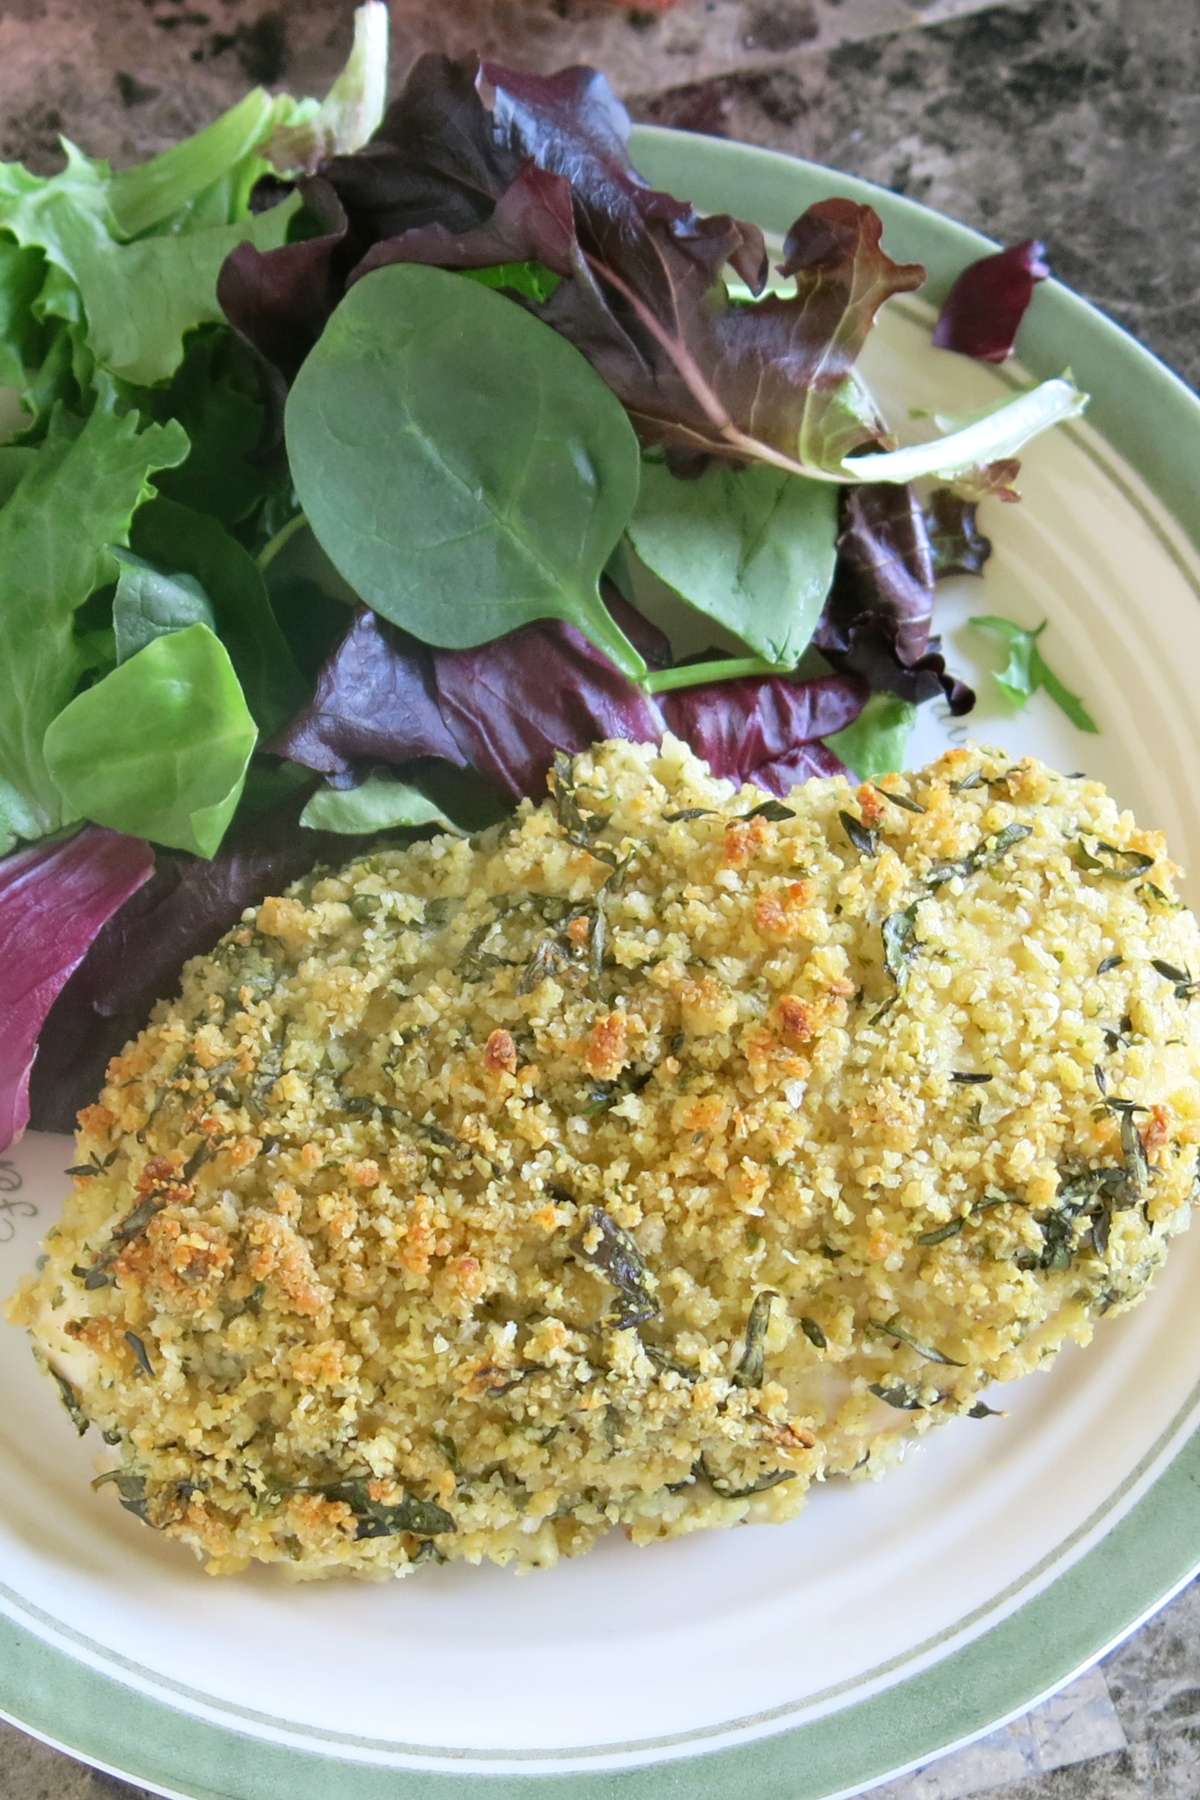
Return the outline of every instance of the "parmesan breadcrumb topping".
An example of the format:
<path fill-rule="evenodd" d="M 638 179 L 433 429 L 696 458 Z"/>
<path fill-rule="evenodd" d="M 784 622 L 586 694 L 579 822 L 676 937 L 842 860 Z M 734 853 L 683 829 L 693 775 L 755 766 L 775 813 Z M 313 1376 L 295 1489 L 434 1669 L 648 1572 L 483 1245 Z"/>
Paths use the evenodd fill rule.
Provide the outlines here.
<path fill-rule="evenodd" d="M 973 748 L 877 786 L 814 780 L 782 803 L 717 781 L 670 737 L 659 748 L 611 742 L 556 768 L 548 800 L 472 841 L 447 837 L 373 853 L 266 900 L 186 973 L 81 1116 L 74 1187 L 41 1268 L 12 1303 L 78 1422 L 102 1432 L 117 1498 L 222 1574 L 263 1559 L 303 1575 L 396 1574 L 449 1557 L 546 1566 L 619 1525 L 638 1543 L 703 1527 L 792 1517 L 812 1480 L 883 1473 L 911 1435 L 959 1414 L 1002 1436 L 984 1391 L 1038 1367 L 1140 1297 L 1191 1209 L 1200 1136 L 1200 930 L 1177 900 L 1162 838 L 1138 828 L 1094 782 Z"/>

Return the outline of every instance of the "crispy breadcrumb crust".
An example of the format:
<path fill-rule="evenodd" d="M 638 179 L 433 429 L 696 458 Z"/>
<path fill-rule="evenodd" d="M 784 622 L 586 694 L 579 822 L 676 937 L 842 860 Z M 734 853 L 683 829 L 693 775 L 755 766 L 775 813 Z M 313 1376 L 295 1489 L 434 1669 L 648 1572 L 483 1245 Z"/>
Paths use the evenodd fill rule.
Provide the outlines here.
<path fill-rule="evenodd" d="M 1200 1130 L 1197 922 L 1176 900 L 1162 838 L 1137 828 L 1096 783 L 972 748 L 876 786 L 814 780 L 781 804 L 713 780 L 683 744 L 608 744 L 558 767 L 550 799 L 470 842 L 444 836 L 318 873 L 248 912 L 110 1067 L 104 1092 L 81 1116 L 75 1185 L 42 1267 L 11 1304 L 74 1406 L 111 1444 L 118 1498 L 223 1573 L 263 1559 L 302 1575 L 395 1574 L 446 1557 L 546 1565 L 621 1525 L 637 1543 L 711 1525 L 792 1517 L 814 1478 L 882 1473 L 911 1434 L 978 1407 L 984 1388 L 1034 1370 L 1141 1294 L 1191 1210 Z"/>

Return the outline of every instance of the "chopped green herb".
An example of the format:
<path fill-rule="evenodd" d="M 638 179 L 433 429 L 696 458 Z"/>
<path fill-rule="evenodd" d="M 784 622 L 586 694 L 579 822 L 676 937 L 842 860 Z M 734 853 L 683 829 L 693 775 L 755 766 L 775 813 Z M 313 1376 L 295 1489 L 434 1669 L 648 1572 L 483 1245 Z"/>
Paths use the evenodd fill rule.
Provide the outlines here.
<path fill-rule="evenodd" d="M 438 1147 L 451 1152 L 461 1159 L 469 1158 L 472 1154 L 471 1148 L 459 1138 L 433 1122 L 413 1121 L 412 1128 L 419 1134 Z M 394 1109 L 384 1109 L 394 1113 Z"/>
<path fill-rule="evenodd" d="M 603 1208 L 591 1207 L 585 1215 L 582 1234 L 576 1243 L 585 1259 L 617 1289 L 622 1300 L 611 1322 L 616 1329 L 624 1329 L 645 1323 L 658 1314 L 659 1308 L 650 1290 L 650 1276 L 641 1253 L 632 1237 Z M 585 1248 L 585 1239 L 598 1233 L 598 1241 L 593 1248 Z"/>
<path fill-rule="evenodd" d="M 1124 960 L 1121 955 L 1115 954 L 1104 958 L 1097 966 L 1096 973 L 1102 975 L 1121 965 Z"/>
<path fill-rule="evenodd" d="M 1071 852 L 1074 862 L 1085 872 L 1098 874 L 1108 879 L 1123 881 L 1134 880 L 1155 864 L 1155 857 L 1133 849 L 1119 847 L 1095 838 L 1079 837 L 1073 841 Z"/>
<path fill-rule="evenodd" d="M 1140 884 L 1135 891 L 1141 897 L 1145 896 L 1145 903 L 1157 910 L 1176 912 L 1182 910 L 1183 903 L 1177 899 L 1173 899 L 1158 885 L 1149 881 Z"/>
<path fill-rule="evenodd" d="M 114 1279 L 108 1271 L 126 1246 L 142 1233 L 166 1203 L 161 1194 L 152 1193 L 138 1203 L 126 1217 L 114 1230 L 107 1245 L 89 1268 L 73 1267 L 72 1272 L 89 1292 L 114 1283 Z"/>
<path fill-rule="evenodd" d="M 902 809 L 915 814 L 924 814 L 927 809 L 909 795 L 883 787 L 878 783 L 872 782 L 872 787 L 893 804 Z"/>
<path fill-rule="evenodd" d="M 965 878 L 999 861 L 1009 850 L 1032 834 L 1032 826 L 1014 822 L 985 838 L 964 858 L 933 865 L 926 878 L 926 886 L 932 891 L 957 875 Z"/>
<path fill-rule="evenodd" d="M 697 1370 L 677 1361 L 660 1347 L 642 1342 L 644 1352 L 655 1368 L 661 1372 L 674 1372 L 691 1383 L 697 1379 Z"/>
<path fill-rule="evenodd" d="M 794 1470 L 782 1469 L 772 1470 L 749 1485 L 739 1488 L 731 1488 L 711 1473 L 701 1457 L 700 1461 L 701 1473 L 720 1498 L 738 1499 L 751 1496 L 768 1490 L 782 1483 L 795 1478 L 798 1472 Z"/>
<path fill-rule="evenodd" d="M 58 1388 L 63 1405 L 76 1429 L 79 1436 L 85 1435 L 90 1426 L 90 1421 L 80 1402 L 78 1394 L 72 1383 L 51 1366 L 47 1365 L 50 1373 Z"/>
<path fill-rule="evenodd" d="M 839 812 L 839 818 L 849 840 L 853 846 L 862 856 L 873 857 L 877 854 L 879 845 L 878 834 L 867 827 L 847 811 L 843 810 Z"/>
<path fill-rule="evenodd" d="M 959 1071 L 952 1071 L 951 1076 L 952 1082 L 962 1085 L 979 1085 L 990 1083 L 994 1078 L 993 1074 Z"/>
<path fill-rule="evenodd" d="M 608 943 L 608 925 L 604 899 L 604 891 L 607 884 L 603 884 L 597 895 L 589 936 L 588 954 L 589 966 L 589 985 L 594 996 L 599 996 Z"/>
<path fill-rule="evenodd" d="M 103 1173 L 112 1165 L 119 1153 L 119 1148 L 111 1151 L 102 1160 L 94 1152 L 84 1163 L 70 1166 L 65 1170 L 66 1175 L 76 1178 L 90 1178 Z"/>
<path fill-rule="evenodd" d="M 201 1167 L 211 1159 L 215 1153 L 215 1147 L 208 1139 L 203 1139 L 185 1162 L 180 1173 L 181 1182 L 190 1183 Z"/>
<path fill-rule="evenodd" d="M 822 1350 L 827 1348 L 828 1342 L 826 1335 L 817 1321 L 808 1316 L 802 1316 L 799 1321 L 802 1330 L 806 1338 L 817 1348 Z"/>
<path fill-rule="evenodd" d="M 916 1397 L 910 1388 L 902 1384 L 894 1384 L 870 1383 L 867 1390 L 888 1405 L 896 1409 L 909 1411 L 926 1410 L 925 1403 Z"/>
<path fill-rule="evenodd" d="M 423 1537 L 454 1532 L 457 1528 L 453 1517 L 435 1502 L 407 1494 L 396 1504 L 385 1504 L 371 1499 L 367 1480 L 346 1480 L 307 1490 L 300 1488 L 291 1491 L 314 1491 L 329 1499 L 348 1505 L 357 1520 L 356 1538 L 360 1540 L 391 1536 L 406 1532 Z"/>
<path fill-rule="evenodd" d="M 764 1347 L 773 1301 L 777 1296 L 772 1290 L 764 1290 L 756 1295 L 752 1304 L 747 1325 L 744 1348 L 737 1368 L 732 1378 L 734 1385 L 741 1388 L 756 1388 L 762 1385 L 764 1366 Z"/>
<path fill-rule="evenodd" d="M 518 994 L 525 995 L 534 991 L 543 981 L 553 978 L 568 966 L 569 958 L 556 934 L 547 934 L 538 941 L 516 985 Z"/>
<path fill-rule="evenodd" d="M 144 1478 L 130 1470 L 119 1469 L 107 1471 L 91 1481 L 92 1490 L 96 1490 L 110 1483 L 115 1484 L 121 1506 L 146 1524 L 151 1526 Z"/>
<path fill-rule="evenodd" d="M 710 816 L 717 816 L 717 809 L 702 807 L 690 807 L 662 814 L 663 820 L 669 823 L 691 821 L 701 817 Z"/>
<path fill-rule="evenodd" d="M 977 1420 L 989 1417 L 1006 1417 L 1007 1413 L 990 1407 L 981 1401 L 974 1404 L 968 1411 L 966 1417 Z"/>
<path fill-rule="evenodd" d="M 1157 959 L 1151 959 L 1151 966 L 1166 979 L 1174 983 L 1175 997 L 1182 1000 L 1190 999 L 1200 987 L 1200 983 L 1185 969 L 1181 969 L 1167 962 Z"/>
<path fill-rule="evenodd" d="M 754 807 L 739 817 L 744 820 L 762 818 L 771 822 L 782 822 L 796 817 L 795 811 L 776 799 L 770 799 Z"/>
<path fill-rule="evenodd" d="M 910 962 L 919 947 L 914 935 L 918 903 L 914 901 L 907 908 L 889 915 L 884 921 L 881 928 L 885 966 L 898 991 L 902 990 L 907 980 Z"/>
<path fill-rule="evenodd" d="M 573 759 L 566 753 L 560 750 L 555 752 L 553 766 L 554 777 L 553 790 L 553 801 L 558 820 L 567 834 L 586 839 L 589 834 L 602 828 L 607 822 L 607 816 L 593 811 L 586 815 L 581 810 L 574 773 Z"/>
<path fill-rule="evenodd" d="M 984 779 L 981 769 L 977 768 L 960 780 L 950 784 L 950 791 L 954 793 L 960 793 L 969 791 L 983 785 Z"/>
<path fill-rule="evenodd" d="M 1150 1172 L 1146 1153 L 1134 1114 L 1134 1109 L 1130 1108 L 1123 1113 L 1121 1120 L 1121 1142 L 1129 1193 L 1138 1201 L 1144 1200 L 1148 1193 Z"/>
<path fill-rule="evenodd" d="M 954 1359 L 935 1347 L 924 1345 L 894 1318 L 885 1324 L 874 1326 L 875 1329 L 903 1343 L 917 1351 L 926 1360 L 943 1365 L 959 1367 L 966 1366 L 963 1362 Z"/>
<path fill-rule="evenodd" d="M 939 1227 L 918 1235 L 916 1243 L 924 1247 L 933 1247 L 959 1234 L 964 1228 L 966 1220 L 963 1216 L 951 1220 Z"/>
<path fill-rule="evenodd" d="M 136 1334 L 130 1330 L 126 1330 L 123 1335 L 126 1342 L 129 1346 L 142 1373 L 150 1378 L 154 1378 L 154 1371 L 143 1340 Z"/>

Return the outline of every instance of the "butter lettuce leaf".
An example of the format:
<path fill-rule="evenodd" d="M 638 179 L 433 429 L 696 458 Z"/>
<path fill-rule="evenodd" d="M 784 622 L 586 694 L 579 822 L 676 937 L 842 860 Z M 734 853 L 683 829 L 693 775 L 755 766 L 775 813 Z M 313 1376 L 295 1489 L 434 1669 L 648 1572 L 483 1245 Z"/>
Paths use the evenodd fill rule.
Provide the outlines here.
<path fill-rule="evenodd" d="M 0 667 L 0 854 L 20 839 L 36 840 L 73 819 L 47 768 L 42 744 L 48 726 L 71 698 L 87 660 L 75 633 L 75 614 L 97 587 L 116 576 L 111 546 L 126 544 L 133 514 L 149 495 L 153 472 L 180 462 L 188 451 L 186 433 L 175 423 L 140 428 L 137 414 L 118 415 L 104 395 L 82 427 L 61 413 L 51 422 L 50 433 L 0 511 L 0 615 L 5 627 Z"/>

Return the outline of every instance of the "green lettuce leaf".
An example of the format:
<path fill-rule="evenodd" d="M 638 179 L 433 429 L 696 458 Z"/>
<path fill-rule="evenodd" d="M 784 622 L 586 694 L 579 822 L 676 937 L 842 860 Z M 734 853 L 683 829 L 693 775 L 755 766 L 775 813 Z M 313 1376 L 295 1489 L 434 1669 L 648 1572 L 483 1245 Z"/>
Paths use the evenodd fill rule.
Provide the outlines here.
<path fill-rule="evenodd" d="M 226 649 L 207 625 L 199 623 L 157 638 L 69 703 L 50 725 L 44 741 L 48 768 L 71 814 L 156 843 L 210 857 L 215 854 L 239 800 L 258 734 Z"/>
<path fill-rule="evenodd" d="M 38 839 L 72 818 L 50 776 L 43 752 L 45 730 L 70 699 L 84 666 L 74 631 L 74 615 L 91 593 L 117 573 L 110 546 L 127 543 L 131 519 L 150 491 L 149 478 L 157 470 L 180 462 L 187 453 L 187 436 L 176 423 L 140 429 L 137 415 L 117 416 L 105 394 L 81 429 L 61 415 L 51 421 L 49 436 L 0 511 L 0 615 L 5 627 L 0 665 L 0 854 L 20 839 Z"/>
<path fill-rule="evenodd" d="M 310 797 L 300 816 L 300 824 L 313 829 L 349 834 L 365 834 L 381 830 L 435 825 L 455 833 L 461 830 L 433 801 L 415 787 L 385 774 L 372 774 L 355 787 L 342 790 L 323 785 Z"/>
<path fill-rule="evenodd" d="M 320 106 L 309 111 L 307 117 L 276 129 L 266 148 L 267 159 L 280 174 L 291 175 L 314 171 L 320 163 L 335 155 L 353 153 L 367 143 L 383 119 L 387 95 L 388 35 L 388 9 L 383 0 L 368 0 L 355 11 L 353 44 L 348 60 Z"/>
<path fill-rule="evenodd" d="M 157 638 L 200 622 L 215 630 L 216 622 L 212 606 L 200 584 L 188 574 L 164 572 L 130 551 L 115 550 L 119 571 L 113 606 L 114 650 L 116 663 L 124 663 Z"/>
<path fill-rule="evenodd" d="M 192 207 L 241 164 L 250 163 L 247 173 L 251 186 L 264 163 L 253 155 L 276 123 L 277 105 L 263 88 L 257 87 L 208 126 L 146 162 L 115 174 L 111 179 L 109 205 L 116 232 L 124 238 L 135 238 Z M 235 196 L 225 195 L 226 223 L 237 217 Z"/>
<path fill-rule="evenodd" d="M 998 407 L 993 407 L 944 437 L 883 452 L 843 457 L 840 466 L 842 473 L 856 481 L 905 483 L 929 476 L 945 482 L 1010 457 L 1043 430 L 1081 415 L 1089 400 L 1066 375 L 1046 381 Z"/>
<path fill-rule="evenodd" d="M 1019 709 L 1040 689 L 1044 691 L 1080 731 L 1095 734 L 1101 730 L 1079 695 L 1067 687 L 1050 667 L 1042 655 L 1038 641 L 1047 628 L 1048 620 L 1031 630 L 999 616 L 985 615 L 970 618 L 970 624 L 998 638 L 1008 649 L 1009 661 L 1002 671 L 994 673 L 993 678 L 1000 689 Z"/>
<path fill-rule="evenodd" d="M 847 727 L 825 740 L 827 747 L 837 756 L 863 781 L 904 768 L 908 743 L 916 722 L 917 706 L 885 692 L 870 696 L 859 716 Z"/>
<path fill-rule="evenodd" d="M 116 178 L 107 167 L 65 142 L 66 167 L 51 178 L 36 177 L 17 164 L 0 164 L 0 231 L 25 250 L 40 250 L 52 268 L 30 310 L 86 329 L 87 352 L 101 367 L 134 384 L 148 387 L 171 376 L 182 361 L 184 335 L 202 324 L 223 319 L 216 297 L 217 276 L 228 253 L 246 241 L 263 250 L 280 246 L 302 201 L 295 194 L 263 213 L 123 242 L 111 205 Z M 74 369 L 81 388 L 88 384 L 90 370 Z"/>

